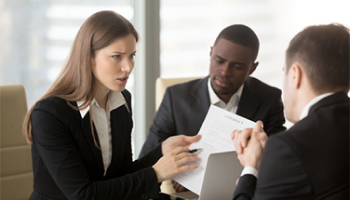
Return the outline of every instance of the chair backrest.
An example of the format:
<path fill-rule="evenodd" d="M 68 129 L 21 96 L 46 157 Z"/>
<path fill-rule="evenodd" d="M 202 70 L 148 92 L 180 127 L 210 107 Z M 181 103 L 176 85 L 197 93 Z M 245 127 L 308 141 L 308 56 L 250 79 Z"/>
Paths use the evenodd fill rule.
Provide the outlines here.
<path fill-rule="evenodd" d="M 168 87 L 173 85 L 182 83 L 187 82 L 196 79 L 204 78 L 202 77 L 187 77 L 185 78 L 157 78 L 156 83 L 156 109 L 157 111 L 161 103 L 165 92 L 167 88 Z M 161 191 L 164 193 L 170 194 L 174 194 L 176 193 L 172 186 L 172 184 L 170 180 L 167 180 L 163 182 L 161 186 Z"/>
<path fill-rule="evenodd" d="M 187 82 L 196 79 L 204 78 L 202 77 L 186 77 L 184 78 L 157 78 L 156 83 L 156 109 L 157 111 L 161 103 L 165 92 L 167 88 L 168 87 L 177 84 Z"/>
<path fill-rule="evenodd" d="M 1 136 L 0 157 L 1 160 L 0 165 L 0 199 L 19 199 L 29 199 L 30 196 L 33 190 L 33 178 L 31 154 L 31 146 L 27 143 L 22 131 L 22 126 L 27 109 L 27 101 L 24 87 L 21 85 L 13 85 L 9 86 L 0 86 L 0 138 Z"/>

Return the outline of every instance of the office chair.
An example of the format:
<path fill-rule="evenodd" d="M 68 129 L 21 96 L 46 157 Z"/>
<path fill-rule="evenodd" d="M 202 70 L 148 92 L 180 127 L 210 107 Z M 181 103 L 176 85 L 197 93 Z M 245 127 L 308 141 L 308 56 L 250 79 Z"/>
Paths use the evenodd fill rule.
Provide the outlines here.
<path fill-rule="evenodd" d="M 11 85 L 7 86 L 0 86 L 0 138 L 1 136 L 0 157 L 1 160 L 0 165 L 0 198 L 5 200 L 9 199 L 14 200 L 29 199 L 30 196 L 33 190 L 33 178 L 31 154 L 31 146 L 27 143 L 24 135 L 22 131 L 22 127 L 25 115 L 27 112 L 27 101 L 24 87 L 21 85 Z"/>

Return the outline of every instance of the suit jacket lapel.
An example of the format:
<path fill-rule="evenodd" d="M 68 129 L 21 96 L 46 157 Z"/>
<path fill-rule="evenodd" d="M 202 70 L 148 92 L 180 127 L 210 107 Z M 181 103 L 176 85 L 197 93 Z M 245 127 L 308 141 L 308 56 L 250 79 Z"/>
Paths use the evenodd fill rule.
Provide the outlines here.
<path fill-rule="evenodd" d="M 83 119 L 82 120 L 82 127 L 83 135 L 85 138 L 90 148 L 91 152 L 94 157 L 95 159 L 95 163 L 96 163 L 99 170 L 102 170 L 102 175 L 104 170 L 104 169 L 102 157 L 101 150 L 95 145 L 93 136 L 92 135 L 91 127 L 90 122 L 90 113 L 87 113 Z M 95 140 L 96 140 L 98 145 L 100 146 L 99 140 L 95 126 L 93 124 L 94 132 Z M 86 152 L 89 153 L 91 153 L 90 152 Z"/>
<path fill-rule="evenodd" d="M 190 103 L 191 107 L 195 108 L 196 112 L 197 116 L 199 117 L 201 121 L 203 121 L 210 106 L 210 103 L 208 91 L 208 87 L 207 85 L 209 76 L 206 77 L 198 82 L 193 88 L 193 90 L 191 94 L 193 98 L 190 101 Z"/>
<path fill-rule="evenodd" d="M 130 135 L 132 127 L 131 113 L 129 113 L 129 112 L 125 106 L 121 106 L 111 112 L 111 125 L 112 147 L 112 158 L 111 163 L 108 169 L 114 169 L 119 168 L 122 163 L 123 159 L 129 159 L 127 158 L 123 158 L 123 155 L 125 155 L 125 151 L 128 151 L 127 146 L 131 144 L 126 144 L 126 142 L 131 142 L 130 139 L 131 135 Z M 107 170 L 107 174 L 109 177 L 110 173 L 109 175 L 110 170 Z M 114 176 L 113 174 L 110 176 Z"/>
<path fill-rule="evenodd" d="M 249 76 L 245 83 L 240 100 L 238 105 L 237 114 L 246 118 L 251 119 L 253 118 L 255 114 L 261 103 L 261 102 L 260 98 L 256 95 L 256 89 L 250 77 Z"/>

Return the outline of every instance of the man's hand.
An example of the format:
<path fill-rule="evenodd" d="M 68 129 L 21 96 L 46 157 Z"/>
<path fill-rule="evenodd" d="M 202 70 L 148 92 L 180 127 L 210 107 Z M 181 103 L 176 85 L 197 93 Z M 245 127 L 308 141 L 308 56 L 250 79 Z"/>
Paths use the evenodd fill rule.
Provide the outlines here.
<path fill-rule="evenodd" d="M 257 121 L 255 126 L 253 127 L 255 128 L 247 128 L 242 131 L 238 131 L 236 130 L 232 132 L 231 139 L 233 140 L 234 144 L 237 154 L 242 154 L 245 147 L 247 147 L 247 144 L 250 138 L 251 138 L 253 134 L 257 140 L 261 143 L 262 148 L 264 148 L 267 140 L 267 134 L 264 132 L 263 127 L 263 122 L 261 121 Z"/>
<path fill-rule="evenodd" d="M 184 192 L 189 190 L 177 182 L 172 179 L 171 182 L 173 185 L 174 190 L 179 193 L 180 192 Z"/>
<path fill-rule="evenodd" d="M 164 155 L 170 152 L 176 148 L 180 146 L 185 147 L 189 147 L 193 142 L 197 142 L 200 138 L 201 137 L 200 135 L 192 136 L 179 135 L 177 136 L 170 137 L 162 143 L 162 151 L 163 155 Z"/>
<path fill-rule="evenodd" d="M 255 133 L 253 133 L 253 134 L 249 140 L 247 145 L 244 149 L 243 153 L 242 154 L 238 154 L 238 158 L 243 167 L 247 167 L 248 166 L 253 167 L 258 170 L 260 165 L 263 149 L 262 143 L 256 138 L 257 134 Z"/>

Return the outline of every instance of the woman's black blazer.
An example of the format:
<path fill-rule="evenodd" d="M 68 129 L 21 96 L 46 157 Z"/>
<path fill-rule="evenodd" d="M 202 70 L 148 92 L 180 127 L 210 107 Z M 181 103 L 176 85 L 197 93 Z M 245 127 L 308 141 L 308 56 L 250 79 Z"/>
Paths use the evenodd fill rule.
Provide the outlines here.
<path fill-rule="evenodd" d="M 79 111 L 71 107 L 67 101 L 57 97 L 49 97 L 37 102 L 32 113 L 32 136 L 34 142 L 32 146 L 32 155 L 34 179 L 34 191 L 29 199 L 84 199 L 88 200 L 97 199 L 105 200 L 110 199 L 145 199 L 152 198 L 158 195 L 159 191 L 159 186 L 155 172 L 151 166 L 162 156 L 161 147 L 160 145 L 149 154 L 138 160 L 132 162 L 131 132 L 133 125 L 131 111 L 131 96 L 129 92 L 125 90 L 122 93 L 127 103 L 130 113 L 124 105 L 112 111 L 111 112 L 112 158 L 111 163 L 107 171 L 106 176 L 103 176 L 104 170 L 101 151 L 94 143 L 90 122 L 90 116 L 88 113 L 83 119 Z M 94 135 L 97 141 L 99 140 L 94 127 Z M 75 102 L 69 103 L 76 106 Z"/>

